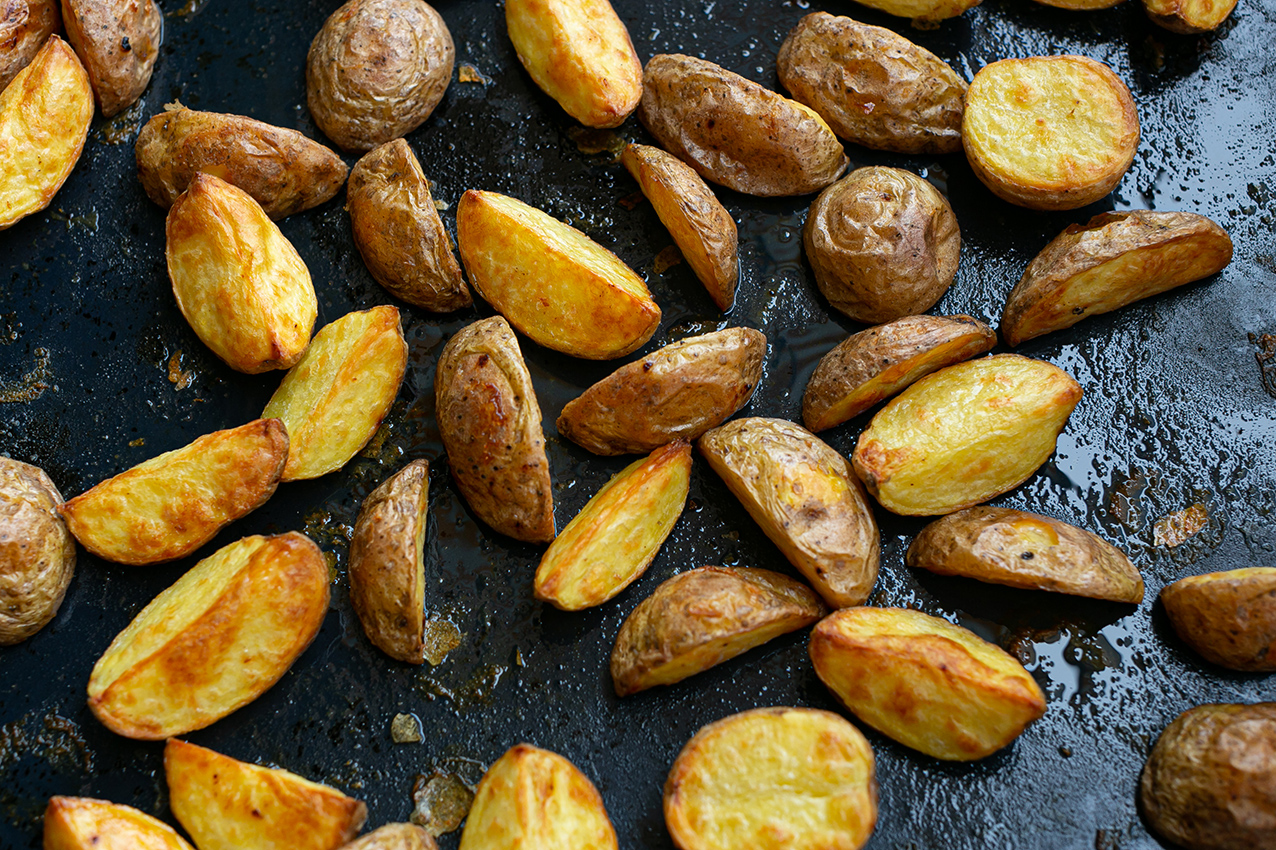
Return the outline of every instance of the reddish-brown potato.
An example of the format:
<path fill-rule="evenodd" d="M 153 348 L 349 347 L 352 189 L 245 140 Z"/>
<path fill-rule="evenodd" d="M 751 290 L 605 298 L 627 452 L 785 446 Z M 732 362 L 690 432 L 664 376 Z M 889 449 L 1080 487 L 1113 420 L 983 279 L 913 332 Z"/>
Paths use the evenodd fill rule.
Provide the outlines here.
<path fill-rule="evenodd" d="M 1276 672 L 1276 567 L 1253 567 L 1211 573 L 1183 578 L 1163 588 L 1160 597 L 1172 625 L 1182 639 L 1208 661 L 1230 669 L 1249 672 Z"/>
<path fill-rule="evenodd" d="M 20 71 L 29 64 L 49 36 L 61 29 L 60 0 L 0 0 L 0 92 L 4 89 Z"/>
<path fill-rule="evenodd" d="M 68 40 L 85 65 L 102 115 L 109 118 L 131 105 L 139 98 L 149 83 L 160 46 L 163 29 L 163 14 L 155 0 L 61 0 L 62 16 Z"/>

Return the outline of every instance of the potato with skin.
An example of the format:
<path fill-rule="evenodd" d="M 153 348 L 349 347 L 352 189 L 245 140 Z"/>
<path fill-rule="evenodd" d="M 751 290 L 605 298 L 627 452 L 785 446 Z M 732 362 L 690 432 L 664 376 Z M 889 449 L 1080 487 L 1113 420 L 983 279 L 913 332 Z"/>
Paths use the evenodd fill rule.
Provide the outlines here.
<path fill-rule="evenodd" d="M 1175 33 L 1186 34 L 1198 34 L 1215 30 L 1230 16 L 1236 5 L 1236 0 L 1143 0 L 1144 9 L 1150 19 L 1156 24 Z"/>
<path fill-rule="evenodd" d="M 677 341 L 621 368 L 595 384 L 565 405 L 556 423 L 559 433 L 596 454 L 607 455 L 650 452 L 676 439 L 693 440 L 722 423 L 748 403 L 760 381 L 766 350 L 766 336 L 752 328 L 730 328 Z"/>
<path fill-rule="evenodd" d="M 1208 661 L 1226 668 L 1246 672 L 1276 672 L 1276 567 L 1251 567 L 1211 573 L 1183 578 L 1162 588 L 1160 597 L 1172 626 L 1181 639 Z"/>
<path fill-rule="evenodd" d="M 408 823 L 396 823 L 383 826 L 354 841 L 342 846 L 341 850 L 438 850 L 436 841 L 424 828 Z"/>
<path fill-rule="evenodd" d="M 666 580 L 634 609 L 619 630 L 611 656 L 610 669 L 615 691 L 621 697 L 658 685 L 670 685 L 729 660 L 786 633 L 810 626 L 828 612 L 818 596 L 803 584 L 781 574 L 762 569 L 709 566 L 684 572 Z"/>
<path fill-rule="evenodd" d="M 1071 10 L 1088 11 L 1110 8 L 1118 5 L 1125 0 L 1036 0 L 1036 2 L 1052 7 Z"/>
<path fill-rule="evenodd" d="M 43 828 L 43 850 L 192 850 L 191 846 L 172 827 L 153 817 L 129 806 L 91 798 L 55 796 L 50 799 L 44 815 Z"/>
<path fill-rule="evenodd" d="M 1099 214 L 1084 225 L 1071 224 L 1035 257 L 1007 298 L 1001 322 L 1002 335 L 1010 346 L 1050 332 L 1070 327 L 1087 317 L 1105 313 L 1217 273 L 1230 263 L 1234 251 L 1231 239 L 1221 227 L 1204 216 L 1183 212 L 1132 211 Z"/>
<path fill-rule="evenodd" d="M 820 191 L 842 175 L 849 161 L 832 130 L 815 111 L 706 60 L 679 54 L 660 54 L 649 60 L 644 72 L 643 93 L 638 115 L 644 126 L 663 148 L 689 165 L 705 179 L 743 193 L 764 197 L 799 195 Z"/>
<path fill-rule="evenodd" d="M 958 16 L 979 4 L 982 0 L 856 0 L 863 5 L 895 16 L 909 18 L 924 27 L 939 21 Z"/>
<path fill-rule="evenodd" d="M 161 43 L 163 28 L 163 14 L 155 0 L 61 0 L 61 10 L 68 40 L 85 65 L 100 110 L 104 118 L 112 117 L 137 101 L 148 86 Z"/>
<path fill-rule="evenodd" d="M 879 533 L 868 502 L 845 458 L 801 426 L 780 419 L 748 418 L 732 421 L 700 437 L 698 444 L 701 452 L 758 525 L 833 609 L 861 604 L 872 591 L 879 565 Z"/>
<path fill-rule="evenodd" d="M 0 0 L 0 92 L 10 83 L 21 69 L 29 64 L 50 35 L 61 30 L 60 0 Z"/>
<path fill-rule="evenodd" d="M 49 623 L 59 610 L 74 572 L 76 557 L 75 543 L 57 510 L 63 502 L 60 492 L 41 468 L 0 456 L 0 646 L 13 645 L 29 638 Z"/>

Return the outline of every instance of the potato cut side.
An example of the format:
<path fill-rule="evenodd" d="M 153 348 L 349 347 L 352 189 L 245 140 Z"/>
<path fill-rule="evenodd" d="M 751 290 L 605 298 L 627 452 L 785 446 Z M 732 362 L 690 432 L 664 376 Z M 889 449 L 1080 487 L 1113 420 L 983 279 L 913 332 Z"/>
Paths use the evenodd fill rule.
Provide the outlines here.
<path fill-rule="evenodd" d="M 316 783 L 281 769 L 271 769 L 244 762 L 173 738 L 165 745 L 164 766 L 172 812 L 200 850 L 335 850 L 355 838 L 366 819 L 366 805 L 330 787 Z"/>
<path fill-rule="evenodd" d="M 1143 0 L 1144 9 L 1151 20 L 1158 25 L 1173 32 L 1185 34 L 1194 34 L 1207 32 L 1217 29 L 1230 15 L 1237 4 L 1236 0 Z"/>
<path fill-rule="evenodd" d="M 171 827 L 155 818 L 129 806 L 89 798 L 54 796 L 50 800 L 44 815 L 43 850 L 192 850 L 191 846 Z"/>
<path fill-rule="evenodd" d="M 1172 626 L 1181 639 L 1208 661 L 1229 669 L 1248 672 L 1276 672 L 1276 567 L 1250 567 L 1187 577 L 1171 583 L 1162 589 L 1160 597 Z"/>
<path fill-rule="evenodd" d="M 869 840 L 877 821 L 877 787 L 874 755 L 866 739 L 850 722 L 830 712 L 804 708 L 775 707 L 741 712 L 705 726 L 683 747 L 665 782 L 663 805 L 666 825 L 679 850 L 858 850 Z"/>
<path fill-rule="evenodd" d="M 642 279 L 617 257 L 578 230 L 512 197 L 469 189 L 462 197 L 457 210 L 458 248 L 472 284 L 514 327 L 544 347 L 587 359 L 611 359 L 627 354 L 646 343 L 658 327 L 661 313 Z"/>
<path fill-rule="evenodd" d="M 407 366 L 407 350 L 397 308 L 386 305 L 348 314 L 326 326 L 317 334 L 304 356 L 287 374 L 267 404 L 263 416 L 280 418 L 287 427 L 291 443 L 281 481 L 315 478 L 344 466 L 373 436 L 397 396 Z"/>
<path fill-rule="evenodd" d="M 69 530 L 86 549 L 105 560 L 142 566 L 187 556 L 214 537 L 222 528 L 264 504 L 274 494 L 289 453 L 289 435 L 279 419 L 259 419 L 239 427 L 207 434 L 186 446 L 160 455 L 99 484 L 64 504 L 60 510 Z"/>
<path fill-rule="evenodd" d="M 1046 711 L 1046 700 L 1032 676 L 1012 656 L 967 630 L 935 617 L 907 609 L 862 607 L 839 610 L 820 622 L 811 633 L 810 654 L 818 675 L 840 701 L 861 720 L 894 740 L 928 755 L 945 760 L 971 760 L 983 758 L 1009 744 Z"/>
<path fill-rule="evenodd" d="M 342 850 L 437 850 L 435 839 L 424 829 L 411 823 L 396 823 L 385 825 L 342 847 Z"/>
<path fill-rule="evenodd" d="M 646 571 L 683 511 L 689 490 L 691 463 L 691 446 L 681 439 L 655 451 L 646 458 L 633 463 L 612 478 L 550 544 L 536 572 L 534 590 L 537 599 L 547 601 L 564 610 L 579 610 L 598 605 L 617 595 Z"/>
<path fill-rule="evenodd" d="M 953 365 L 917 381 L 878 412 L 858 440 L 852 459 L 856 473 L 883 506 L 900 515 L 942 515 L 984 502 L 1023 483 L 1052 455 L 1059 433 L 1083 394 L 1079 383 L 1053 364 L 1005 353 Z"/>
<path fill-rule="evenodd" d="M 862 5 L 899 17 L 910 18 L 924 27 L 935 22 L 958 16 L 979 4 L 982 0 L 856 0 Z"/>
<path fill-rule="evenodd" d="M 120 735 L 141 740 L 157 740 L 203 728 L 257 698 L 272 686 L 313 641 L 328 610 L 330 574 L 320 549 L 303 534 L 291 532 L 277 537 L 246 537 L 205 558 L 146 606 L 112 642 L 94 667 L 88 684 L 89 707 L 105 726 Z"/>

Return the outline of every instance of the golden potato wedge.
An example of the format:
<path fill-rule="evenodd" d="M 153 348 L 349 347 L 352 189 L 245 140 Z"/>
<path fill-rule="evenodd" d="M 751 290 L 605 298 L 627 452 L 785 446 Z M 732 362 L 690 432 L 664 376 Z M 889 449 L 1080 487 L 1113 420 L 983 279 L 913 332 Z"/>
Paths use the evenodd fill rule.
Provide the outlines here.
<path fill-rule="evenodd" d="M 396 823 L 383 826 L 366 835 L 343 846 L 341 850 L 437 850 L 435 839 L 424 829 L 411 823 Z"/>
<path fill-rule="evenodd" d="M 1135 604 L 1142 602 L 1145 584 L 1139 572 L 1124 553 L 1092 533 L 1059 520 L 1014 509 L 979 506 L 953 513 L 924 527 L 907 550 L 906 564 L 942 575 L 966 576 L 990 583 Z"/>
<path fill-rule="evenodd" d="M 981 759 L 1008 745 L 1047 710 L 1044 696 L 1033 678 L 1014 657 L 967 630 L 936 617 L 908 609 L 860 607 L 838 610 L 821 621 L 812 632 L 809 649 L 817 674 L 839 700 L 862 721 L 904 745 L 945 761 Z"/>
<path fill-rule="evenodd" d="M 288 372 L 266 406 L 263 416 L 280 418 L 287 427 L 291 442 L 281 481 L 315 478 L 344 466 L 372 437 L 396 398 L 406 369 L 407 349 L 396 308 L 386 305 L 348 314 L 321 329 L 300 361 Z"/>
<path fill-rule="evenodd" d="M 679 439 L 624 468 L 607 482 L 552 542 L 539 563 L 534 582 L 534 596 L 561 609 L 573 611 L 596 606 L 616 596 L 646 571 L 681 515 L 688 496 L 692 460 L 690 443 Z"/>
<path fill-rule="evenodd" d="M 506 0 L 505 12 L 508 34 L 521 63 L 538 86 L 555 100 L 573 118 L 589 128 L 612 128 L 620 126 L 636 107 L 642 94 L 642 67 L 625 26 L 607 0 Z"/>
<path fill-rule="evenodd" d="M 373 149 L 354 165 L 347 190 L 347 209 L 350 215 L 354 241 L 374 279 L 395 297 L 433 312 L 448 312 L 473 305 L 472 298 L 453 253 L 453 247 L 430 194 L 430 186 L 410 145 L 400 138 Z"/>
<path fill-rule="evenodd" d="M 1002 335 L 1009 346 L 1074 324 L 1092 315 L 1102 314 L 1216 273 L 1229 264 L 1233 254 L 1232 240 L 1222 228 L 1204 216 L 1182 212 L 1132 211 L 1097 215 L 1084 225 L 1070 225 L 1044 248 L 1029 265 L 1021 279 L 1008 296 L 1001 321 Z"/>
<path fill-rule="evenodd" d="M 24 67 L 29 64 L 50 35 L 61 30 L 60 0 L 0 0 L 0 92 L 4 89 Z"/>
<path fill-rule="evenodd" d="M 1175 33 L 1192 34 L 1208 32 L 1218 28 L 1236 7 L 1236 0 L 1143 0 L 1144 9 L 1150 19 L 1156 24 Z"/>
<path fill-rule="evenodd" d="M 654 55 L 644 70 L 642 98 L 638 114 L 643 125 L 662 147 L 692 167 L 705 179 L 744 193 L 764 197 L 808 194 L 828 186 L 844 172 L 849 161 L 832 130 L 815 111 L 706 60 L 679 54 Z"/>
<path fill-rule="evenodd" d="M 76 559 L 75 543 L 58 512 L 63 502 L 60 492 L 42 469 L 0 455 L 0 646 L 13 645 L 29 638 L 45 626 L 57 613 L 73 575 Z"/>
<path fill-rule="evenodd" d="M 644 281 L 616 256 L 574 228 L 518 200 L 498 193 L 469 190 L 461 197 L 457 212 L 458 247 L 470 280 L 476 290 L 516 328 L 540 345 L 585 359 L 611 359 L 625 355 L 646 343 L 658 327 L 661 314 Z"/>
<path fill-rule="evenodd" d="M 497 316 L 468 325 L 448 341 L 439 357 L 435 382 L 436 418 L 454 480 L 473 512 L 494 529 L 524 542 L 548 542 L 555 537 L 552 490 L 539 405 L 514 332 L 503 318 Z"/>
<path fill-rule="evenodd" d="M 661 221 L 668 229 L 678 248 L 719 309 L 727 313 L 733 306 L 739 271 L 736 223 L 695 171 L 672 155 L 654 147 L 632 143 L 625 147 L 620 160 L 637 182 Z"/>
<path fill-rule="evenodd" d="M 55 796 L 50 799 L 44 815 L 43 836 L 43 850 L 192 850 L 191 846 L 172 827 L 153 817 L 129 806 L 91 798 Z"/>
<path fill-rule="evenodd" d="M 1004 353 L 954 365 L 919 380 L 889 402 L 877 413 L 859 439 L 851 459 L 856 473 L 883 507 L 903 515 L 942 515 L 979 504 L 1011 490 L 1029 478 L 1054 451 L 1057 437 L 1082 395 L 1081 386 L 1064 371 L 1049 363 Z"/>
<path fill-rule="evenodd" d="M 1251 567 L 1211 573 L 1183 578 L 1162 588 L 1160 597 L 1173 628 L 1184 641 L 1209 662 L 1231 669 L 1248 672 L 1276 672 L 1276 567 Z"/>
<path fill-rule="evenodd" d="M 90 552 L 109 561 L 135 565 L 151 564 L 187 556 L 214 537 L 221 529 L 264 504 L 274 493 L 289 452 L 289 437 L 280 419 L 259 419 L 241 426 L 206 435 L 183 447 L 160 455 L 108 479 L 62 505 L 60 511 L 72 535 Z"/>
<path fill-rule="evenodd" d="M 915 23 L 925 28 L 936 22 L 961 15 L 970 8 L 978 5 L 982 0 L 856 0 L 863 5 L 899 17 L 911 18 Z"/>
<path fill-rule="evenodd" d="M 166 219 L 166 252 L 168 273 L 179 308 L 199 338 L 232 369 L 251 374 L 292 367 L 299 360 L 309 344 L 317 313 L 317 300 L 308 269 L 292 245 L 249 193 L 212 175 L 199 172 L 172 205 Z"/>
<path fill-rule="evenodd" d="M 722 663 L 779 636 L 813 624 L 828 612 L 818 596 L 803 584 L 781 574 L 762 569 L 707 566 L 677 575 L 667 580 L 637 606 L 621 626 L 609 662 L 616 695 L 626 696 L 657 685 L 670 685 Z"/>
<path fill-rule="evenodd" d="M 281 769 L 271 769 L 244 762 L 176 739 L 169 739 L 164 749 L 164 766 L 172 812 L 200 850 L 335 850 L 355 838 L 366 819 L 366 806 L 331 787 L 316 783 Z"/>
<path fill-rule="evenodd" d="M 70 47 L 56 35 L 50 35 L 30 63 L 20 71 L 0 94 L 0 139 L 5 139 L 5 155 L 0 158 L 0 230 L 4 230 L 23 218 L 47 207 L 68 176 L 80 157 L 93 115 L 93 101 L 87 73 Z"/>
<path fill-rule="evenodd" d="M 1000 60 L 987 65 L 976 74 L 967 92 L 962 127 L 962 137 L 966 156 L 977 177 L 997 196 L 1016 205 L 1043 210 L 1071 210 L 1093 203 L 1111 192 L 1131 165 L 1141 134 L 1135 103 L 1127 87 L 1108 66 L 1084 56 L 1062 55 Z"/>
<path fill-rule="evenodd" d="M 203 728 L 259 697 L 283 675 L 318 634 L 329 604 L 329 571 L 321 551 L 303 534 L 291 532 L 271 537 L 251 536 L 227 545 L 201 561 L 148 604 L 114 640 L 94 666 L 88 685 L 89 707 L 104 726 L 125 737 L 153 741 Z"/>
<path fill-rule="evenodd" d="M 559 433 L 598 455 L 650 452 L 676 439 L 693 440 L 726 420 L 749 402 L 761 378 L 766 349 L 766 336 L 751 328 L 729 328 L 675 342 L 617 370 L 565 405 L 556 423 Z"/>
<path fill-rule="evenodd" d="M 676 846 L 682 850 L 856 850 L 868 841 L 877 821 L 877 790 L 874 755 L 865 737 L 850 723 L 833 713 L 805 708 L 761 708 L 733 715 L 703 727 L 684 747 L 672 766 L 664 787 L 663 806 L 666 825 Z"/>
<path fill-rule="evenodd" d="M 833 609 L 860 604 L 869 596 L 877 577 L 879 562 L 879 533 L 868 502 L 846 459 L 801 426 L 780 419 L 750 418 L 735 420 L 703 435 L 697 442 L 701 452 L 760 527 Z"/>
<path fill-rule="evenodd" d="M 525 744 L 517 744 L 490 766 L 480 782 L 460 840 L 459 850 L 523 850 L 527 848 L 571 848 L 575 850 L 616 850 L 617 840 L 600 795 L 590 780 L 567 759 L 555 753 Z"/>
<path fill-rule="evenodd" d="M 155 0 L 61 0 L 62 16 L 68 40 L 85 66 L 102 116 L 110 118 L 137 101 L 149 83 L 161 43 L 163 28 L 163 14 Z"/>
<path fill-rule="evenodd" d="M 945 316 L 912 315 L 853 334 L 821 358 L 804 391 L 802 408 L 804 424 L 814 433 L 843 423 L 937 370 L 988 352 L 996 343 L 996 333 L 985 324 L 969 316 Z"/>

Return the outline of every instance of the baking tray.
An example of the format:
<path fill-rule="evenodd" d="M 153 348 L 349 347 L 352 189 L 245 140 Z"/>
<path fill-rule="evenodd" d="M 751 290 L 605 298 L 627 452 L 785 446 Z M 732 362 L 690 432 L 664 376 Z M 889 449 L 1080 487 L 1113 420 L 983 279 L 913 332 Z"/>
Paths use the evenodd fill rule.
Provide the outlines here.
<path fill-rule="evenodd" d="M 956 282 L 934 311 L 993 320 L 1028 261 L 1063 227 L 1106 209 L 1149 208 L 1206 213 L 1228 229 L 1237 244 L 1234 262 L 1219 276 L 1022 345 L 1020 352 L 1062 365 L 1086 390 L 1051 459 L 1029 482 L 994 503 L 1039 511 L 1091 529 L 1125 549 L 1145 574 L 1148 600 L 1136 608 L 913 573 L 902 565 L 903 551 L 923 522 L 881 512 L 882 568 L 872 603 L 916 607 L 962 623 L 1021 657 L 1048 694 L 1049 712 L 1006 750 L 973 765 L 936 762 L 866 729 L 877 756 L 882 810 L 870 848 L 1155 848 L 1134 802 L 1138 772 L 1159 730 L 1183 709 L 1205 702 L 1273 699 L 1273 680 L 1211 668 L 1175 639 L 1155 598 L 1162 585 L 1188 573 L 1274 563 L 1276 480 L 1276 166 L 1271 115 L 1276 114 L 1276 23 L 1271 6 L 1244 0 L 1216 35 L 1176 36 L 1149 24 L 1136 0 L 1103 12 L 1064 12 L 1021 0 L 994 0 L 929 30 L 844 2 L 822 8 L 897 30 L 946 59 L 964 76 L 1001 57 L 1076 52 L 1107 62 L 1133 89 L 1144 132 L 1133 167 L 1110 198 L 1068 214 L 1021 211 L 992 197 L 960 156 L 902 157 L 847 147 L 854 165 L 888 163 L 920 172 L 950 196 L 965 242 Z M 278 765 L 367 801 L 370 827 L 410 816 L 414 781 L 439 769 L 469 781 L 516 741 L 562 752 L 598 784 L 624 848 L 669 848 L 660 807 L 662 781 L 681 746 L 703 724 L 758 705 L 837 707 L 810 667 L 804 634 L 787 636 L 681 684 L 617 700 L 606 667 L 622 620 L 663 579 L 694 566 L 729 563 L 793 571 L 701 460 L 694 465 L 689 506 L 650 571 L 613 602 L 568 615 L 533 601 L 530 585 L 541 550 L 493 534 L 471 515 L 449 480 L 433 416 L 433 368 L 445 339 L 490 307 L 439 318 L 399 304 L 410 349 L 410 369 L 395 407 L 371 447 L 337 474 L 281 486 L 273 500 L 204 547 L 201 556 L 245 534 L 304 529 L 335 559 L 333 606 L 315 643 L 264 697 L 188 739 L 241 759 Z M 82 159 L 50 207 L 0 235 L 0 452 L 44 467 L 68 497 L 148 457 L 257 416 L 280 378 L 232 373 L 199 343 L 176 309 L 164 268 L 163 216 L 137 184 L 132 147 L 138 125 L 175 98 L 194 108 L 241 113 L 318 136 L 305 107 L 305 49 L 336 3 L 168 0 L 164 46 L 142 104 L 111 123 L 95 122 Z M 440 200 L 453 205 L 468 187 L 507 192 L 570 222 L 618 254 L 646 278 L 665 316 L 648 349 L 728 324 L 762 328 L 770 340 L 764 380 L 744 414 L 798 418 L 802 389 L 820 356 L 858 326 L 828 312 L 800 251 L 800 230 L 810 198 L 763 200 L 718 192 L 740 225 L 741 283 L 734 311 L 723 317 L 683 263 L 665 268 L 671 240 L 647 204 L 631 204 L 637 186 L 518 67 L 497 3 L 438 2 L 455 38 L 458 59 L 488 82 L 453 83 L 431 120 L 409 137 Z M 84 707 L 90 667 L 129 619 L 199 557 L 157 567 L 111 566 L 81 552 L 76 576 L 57 619 L 29 642 L 0 651 L 0 847 L 38 848 L 41 813 L 50 794 L 91 795 L 130 804 L 169 820 L 159 744 L 133 742 L 108 733 Z M 346 542 L 361 499 L 388 474 L 415 457 L 431 461 L 427 611 L 464 635 L 439 667 L 399 665 L 371 648 L 351 611 L 344 577 Z M 695 53 L 775 88 L 774 54 L 809 3 L 750 0 L 621 1 L 616 4 L 643 61 L 659 52 Z M 521 340 L 544 415 L 560 528 L 625 460 L 596 458 L 557 436 L 553 424 L 564 403 L 619 364 L 576 361 Z M 280 223 L 313 272 L 322 323 L 391 299 L 370 278 L 356 252 L 341 198 Z M 1179 546 L 1155 545 L 1157 520 L 1200 503 L 1209 523 Z M 395 713 L 416 714 L 424 742 L 395 745 L 388 729 Z M 848 453 L 867 415 L 824 434 L 833 446 Z M 634 118 L 617 135 L 647 140 Z"/>

